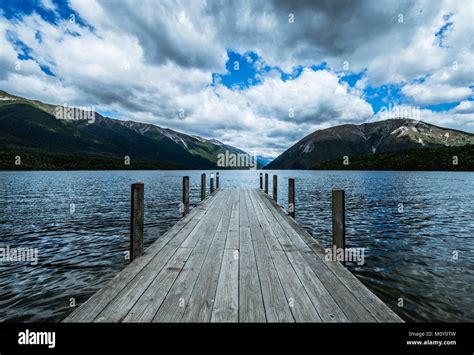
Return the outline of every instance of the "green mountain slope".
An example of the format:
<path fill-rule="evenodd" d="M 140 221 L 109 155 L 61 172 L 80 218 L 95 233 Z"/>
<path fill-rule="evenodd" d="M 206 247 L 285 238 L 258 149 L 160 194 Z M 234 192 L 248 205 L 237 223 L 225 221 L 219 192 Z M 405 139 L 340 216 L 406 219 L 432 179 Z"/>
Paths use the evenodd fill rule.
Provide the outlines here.
<path fill-rule="evenodd" d="M 219 153 L 248 154 L 241 150 L 213 139 L 211 140 L 185 134 L 153 125 L 130 121 L 122 121 L 104 117 L 97 113 L 93 122 L 74 120 L 58 120 L 54 115 L 58 106 L 16 96 L 0 90 L 0 169 L 204 169 L 216 167 Z M 14 159 L 17 155 L 22 157 L 22 165 L 14 165 Z M 126 156 L 130 157 L 130 165 L 123 164 Z"/>
<path fill-rule="evenodd" d="M 414 171 L 418 170 L 431 171 L 474 171 L 474 144 L 455 147 L 425 148 L 414 149 L 392 152 L 354 156 L 349 158 L 348 164 L 344 164 L 344 159 L 339 159 L 315 164 L 310 168 L 318 170 L 409 170 Z"/>
<path fill-rule="evenodd" d="M 48 169 L 65 168 L 64 162 L 66 158 L 71 160 L 66 167 L 87 168 L 89 159 L 99 162 L 103 162 L 103 169 L 116 167 L 118 161 L 122 162 L 118 167 L 149 168 L 209 168 L 214 165 L 206 159 L 194 156 L 168 138 L 152 139 L 139 134 L 110 119 L 97 115 L 95 122 L 58 120 L 53 116 L 31 105 L 22 103 L 0 106 L 0 145 L 2 152 L 2 162 L 1 169 L 21 168 L 26 169 L 41 169 L 45 167 L 40 163 L 43 155 L 48 157 Z M 33 160 L 23 159 L 21 166 L 14 166 L 14 156 L 21 156 L 25 153 Z M 123 164 L 126 156 L 130 157 L 130 165 Z"/>
<path fill-rule="evenodd" d="M 204 158 L 217 165 L 218 158 L 218 154 L 225 154 L 226 151 L 236 154 L 248 154 L 245 152 L 235 147 L 223 143 L 215 139 L 208 140 L 200 137 L 185 134 L 166 128 L 162 128 L 156 125 L 130 121 L 117 121 L 117 122 L 130 129 L 144 136 L 154 139 L 163 139 L 163 137 L 170 139 L 175 143 L 193 155 Z"/>
<path fill-rule="evenodd" d="M 317 163 L 339 159 L 345 156 L 351 157 L 375 153 L 394 152 L 410 149 L 433 148 L 452 146 L 462 146 L 468 144 L 474 144 L 474 134 L 438 127 L 424 122 L 407 119 L 390 119 L 384 121 L 380 121 L 358 125 L 343 125 L 316 131 L 302 139 L 266 166 L 267 169 L 310 169 Z"/>

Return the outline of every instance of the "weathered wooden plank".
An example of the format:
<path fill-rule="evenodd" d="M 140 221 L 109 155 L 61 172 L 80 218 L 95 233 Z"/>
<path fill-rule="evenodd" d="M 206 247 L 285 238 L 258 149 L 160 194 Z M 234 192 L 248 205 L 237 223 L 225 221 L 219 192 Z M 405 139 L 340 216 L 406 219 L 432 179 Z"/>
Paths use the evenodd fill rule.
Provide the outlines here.
<path fill-rule="evenodd" d="M 231 216 L 227 238 L 225 249 L 234 249 L 238 250 L 239 248 L 239 208 L 239 193 L 238 189 L 233 189 L 234 193 L 231 206 Z"/>
<path fill-rule="evenodd" d="M 270 250 L 274 250 L 281 251 L 282 249 L 281 245 L 275 238 L 271 238 L 272 236 L 272 232 L 271 228 L 262 211 L 259 207 L 258 196 L 255 195 L 252 189 L 249 194 L 251 200 L 254 206 L 254 212 L 258 222 L 260 226 L 266 241 Z"/>
<path fill-rule="evenodd" d="M 171 283 L 168 288 L 166 283 L 162 285 L 158 284 L 153 280 L 153 284 L 151 284 L 147 290 L 147 294 L 154 291 L 149 290 L 155 287 L 160 287 L 160 292 L 155 292 L 153 303 L 152 305 L 148 305 L 144 310 L 142 310 L 143 306 L 134 312 L 130 312 L 126 319 L 128 321 L 134 321 L 134 317 L 139 317 L 138 319 L 141 321 L 151 321 L 155 315 L 158 309 L 172 285 Z M 170 270 L 175 272 L 179 270 L 180 273 L 183 267 L 171 267 Z M 164 280 L 169 280 L 172 275 L 173 277 L 173 272 L 168 272 L 164 277 L 169 276 Z M 193 248 L 180 248 L 180 249 L 193 251 Z M 147 299 L 145 293 L 140 299 Z M 196 233 L 199 234 L 200 229 L 196 228 Z M 206 225 L 201 222 L 201 226 L 203 227 Z M 177 273 L 173 281 L 178 277 Z M 136 312 L 136 315 L 132 314 Z M 134 305 L 134 310 L 136 307 Z M 156 278 L 159 279 L 159 277 Z"/>
<path fill-rule="evenodd" d="M 272 212 L 273 207 L 266 198 L 260 197 L 265 207 L 264 213 L 273 230 L 274 234 L 282 245 L 288 259 L 305 289 L 310 299 L 317 311 L 320 318 L 325 322 L 344 322 L 348 320 L 342 309 L 338 305 L 319 278 L 301 254 L 294 240 L 298 240 L 299 236 L 291 238 L 287 234 L 276 217 Z M 334 280 L 328 280 L 332 284 Z"/>
<path fill-rule="evenodd" d="M 240 238 L 239 283 L 239 322 L 266 322 L 265 310 L 264 306 L 262 293 L 255 255 L 251 237 L 250 227 L 245 226 L 240 228 Z"/>
<path fill-rule="evenodd" d="M 347 288 L 344 284 L 331 270 L 330 266 L 324 267 L 323 262 L 313 251 L 310 252 L 303 252 L 302 254 L 309 267 L 315 272 L 323 283 L 328 292 L 342 310 L 350 322 L 376 322 L 376 319 L 367 310 L 361 302 L 365 302 L 356 298 L 351 290 Z"/>
<path fill-rule="evenodd" d="M 277 250 L 289 251 L 296 250 L 293 241 L 289 242 L 286 237 L 286 233 L 280 228 L 276 228 L 279 224 L 268 205 L 266 205 L 264 199 L 260 199 L 260 194 L 256 194 L 255 200 L 258 206 L 260 207 L 261 213 L 259 216 L 261 219 L 260 223 L 265 223 L 265 225 L 269 227 L 267 232 L 272 234 L 277 239 L 272 242 L 275 244 L 279 244 L 279 248 L 273 248 Z"/>
<path fill-rule="evenodd" d="M 338 279 L 330 269 L 329 265 L 318 256 L 322 254 L 320 250 L 316 253 L 315 250 L 311 249 L 301 237 L 301 233 L 296 232 L 294 228 L 290 227 L 290 223 L 294 223 L 291 219 L 277 218 L 278 222 L 283 229 L 287 232 L 292 241 L 298 249 L 308 265 L 312 269 L 331 296 L 341 309 L 349 321 L 374 322 L 375 318 L 371 316 L 358 300 L 353 295 L 351 291 L 344 286 Z M 277 216 L 282 217 L 283 211 L 276 208 L 270 210 Z M 262 195 L 262 200 L 265 200 L 268 204 L 272 204 L 271 200 Z M 310 242 L 318 246 L 314 240 Z M 326 313 L 322 312 L 323 318 Z M 335 316 L 336 319 L 340 317 Z"/>
<path fill-rule="evenodd" d="M 215 221 L 216 217 L 216 212 L 222 213 L 225 206 L 226 200 L 228 196 L 229 191 L 222 194 L 215 194 L 217 197 L 212 206 L 205 211 L 204 215 L 200 216 L 200 219 L 198 223 L 198 227 L 203 226 L 210 230 L 208 226 L 207 227 L 208 220 L 214 220 L 214 225 L 218 224 L 219 220 Z M 195 246 L 200 239 L 202 235 L 201 228 L 194 228 L 189 234 L 182 244 L 180 240 L 177 244 L 182 247 L 191 248 Z M 171 243 L 175 243 L 173 240 Z"/>
<path fill-rule="evenodd" d="M 243 189 L 239 189 L 240 226 L 239 237 L 240 242 L 239 267 L 239 322 L 266 322 L 265 310 L 260 286 L 260 282 L 257 270 L 257 266 L 251 236 L 249 219 L 246 201 L 245 200 L 245 193 Z"/>
<path fill-rule="evenodd" d="M 270 250 L 274 264 L 277 270 L 278 274 L 292 313 L 296 322 L 320 322 L 321 318 L 307 293 L 306 287 L 313 291 L 310 284 L 305 287 L 295 271 L 295 265 L 291 264 L 286 252 L 282 250 Z M 253 197 L 256 204 L 256 208 L 262 210 L 262 218 L 269 218 L 270 233 L 264 237 L 270 249 L 270 240 L 273 243 L 280 243 L 276 237 L 275 228 L 278 222 L 274 220 L 273 215 L 269 216 L 267 212 L 268 206 L 264 204 L 257 193 L 252 191 Z M 291 242 L 284 241 L 291 252 L 296 253 L 291 246 Z M 312 297 L 317 299 L 320 295 L 319 294 Z M 318 307 L 321 304 L 317 303 Z"/>
<path fill-rule="evenodd" d="M 276 250 L 270 252 L 281 282 L 281 284 L 284 290 L 288 304 L 296 322 L 321 322 L 321 318 L 310 299 L 303 284 L 302 284 L 288 260 L 284 251 L 274 251 Z"/>
<path fill-rule="evenodd" d="M 291 312 L 278 276 L 278 274 L 273 264 L 269 250 L 264 238 L 262 229 L 256 217 L 256 212 L 249 191 L 246 191 L 246 200 L 249 218 L 252 242 L 256 256 L 257 267 L 264 303 L 266 318 L 268 322 L 295 322 Z"/>
<path fill-rule="evenodd" d="M 211 317 L 222 261 L 231 215 L 231 208 L 227 208 L 236 195 L 231 189 L 227 200 L 224 214 L 217 228 L 217 231 L 209 249 L 208 256 L 205 260 L 188 302 L 181 321 L 184 322 L 209 322 Z"/>
<path fill-rule="evenodd" d="M 334 321 L 341 322 L 357 320 L 367 322 L 371 322 L 375 321 L 359 302 L 358 300 L 354 300 L 352 293 L 344 287 L 342 283 L 338 282 L 331 271 L 314 253 L 314 252 L 286 222 L 281 217 L 275 209 L 268 209 L 275 214 L 275 219 L 282 229 L 286 231 L 288 239 L 293 243 L 292 250 L 297 250 L 298 258 L 293 257 L 295 253 L 291 251 L 287 253 L 288 256 L 297 267 L 301 269 L 300 277 L 306 279 L 304 284 L 313 289 L 310 294 L 314 295 L 312 300 L 316 307 L 324 322 Z M 269 199 L 261 198 L 268 204 L 270 203 Z M 337 303 L 335 308 L 333 302 Z M 302 261 L 301 257 L 305 258 Z"/>
<path fill-rule="evenodd" d="M 238 290 L 239 255 L 239 250 L 225 249 L 224 252 L 219 279 L 217 287 L 216 295 L 212 311 L 211 322 L 238 322 L 238 304 L 239 306 L 238 297 L 239 297 Z"/>
<path fill-rule="evenodd" d="M 312 267 L 319 268 L 315 270 L 320 278 L 326 275 L 324 283 L 327 288 L 332 287 L 334 283 L 344 285 L 343 294 L 352 294 L 351 298 L 347 296 L 342 299 L 351 304 L 349 307 L 343 307 L 338 299 L 339 304 L 344 310 L 350 321 L 366 321 L 393 322 L 403 322 L 403 320 L 397 315 L 384 303 L 376 296 L 351 273 L 341 264 L 337 262 L 326 262 L 323 248 L 316 242 L 312 236 L 292 219 L 287 216 L 281 208 L 276 208 L 271 211 L 280 215 L 279 222 L 289 233 L 294 240 L 298 240 L 297 235 L 308 246 L 313 253 L 308 256 L 304 253 L 305 258 Z M 321 263 L 316 264 L 313 260 L 312 256 L 316 256 L 320 261 L 327 266 L 327 269 L 319 269 Z M 271 203 L 273 202 L 262 193 L 261 196 Z M 359 309 L 358 302 L 364 309 Z M 334 280 L 332 285 L 328 282 Z M 353 299 L 361 301 L 352 302 Z M 300 250 L 305 247 L 299 246 Z M 327 274 L 328 269 L 330 273 Z"/>
<path fill-rule="evenodd" d="M 177 247 L 169 244 L 164 247 L 146 267 L 116 296 L 99 314 L 93 322 L 119 322 L 123 319 L 153 281 L 158 273 L 163 269 L 168 262 L 177 251 Z"/>
<path fill-rule="evenodd" d="M 217 227 L 223 215 L 224 209 L 221 204 L 213 212 L 204 216 L 201 220 L 204 226 L 196 235 L 198 240 L 192 252 L 183 269 L 179 275 L 153 319 L 153 322 L 178 322 L 183 315 L 186 306 L 205 259 L 208 253 L 210 245 L 217 231 Z M 185 247 L 184 242 L 181 246 Z M 227 190 L 221 190 L 224 192 Z"/>
<path fill-rule="evenodd" d="M 245 201 L 245 194 L 244 189 L 240 188 L 239 189 L 239 226 L 240 228 L 245 227 L 249 227 L 249 220 L 247 208 Z"/>
<path fill-rule="evenodd" d="M 192 248 L 178 248 L 176 252 L 163 269 L 158 274 L 156 277 L 134 305 L 123 320 L 123 322 L 149 322 L 152 320 L 171 287 L 178 276 L 192 251 Z"/>
<path fill-rule="evenodd" d="M 181 219 L 148 248 L 145 250 L 144 255 L 140 256 L 118 274 L 103 288 L 96 293 L 67 317 L 62 322 L 92 322 L 98 313 L 140 272 L 154 257 L 159 251 L 177 235 L 182 231 L 187 230 L 192 230 L 198 223 L 201 217 L 218 197 L 216 196 L 211 196 L 194 209 L 192 213 Z"/>
<path fill-rule="evenodd" d="M 182 233 L 174 238 L 174 244 L 169 243 L 158 253 L 149 264 L 140 271 L 135 278 L 131 280 L 129 284 L 117 295 L 115 299 L 108 304 L 94 320 L 96 322 L 119 322 L 124 318 L 136 302 L 145 291 L 150 284 L 172 256 L 173 256 L 177 249 L 177 245 L 188 237 L 186 234 Z M 203 236 L 200 231 L 207 227 L 200 221 L 194 230 L 197 235 Z M 219 204 L 225 202 L 219 199 L 214 205 L 210 206 L 209 211 L 218 210 Z"/>

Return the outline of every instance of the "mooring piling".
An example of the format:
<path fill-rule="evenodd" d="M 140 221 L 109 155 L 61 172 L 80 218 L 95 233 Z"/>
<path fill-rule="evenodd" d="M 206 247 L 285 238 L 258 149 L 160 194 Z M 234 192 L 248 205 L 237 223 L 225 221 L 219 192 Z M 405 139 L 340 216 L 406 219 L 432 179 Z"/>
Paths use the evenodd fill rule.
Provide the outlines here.
<path fill-rule="evenodd" d="M 277 201 L 277 185 L 278 187 L 277 180 L 277 175 L 273 175 L 273 185 L 272 183 L 273 191 L 273 199 L 276 203 Z"/>
<path fill-rule="evenodd" d="M 183 194 L 182 198 L 183 208 L 182 215 L 183 217 L 187 214 L 189 213 L 189 176 L 183 176 Z"/>
<path fill-rule="evenodd" d="M 144 221 L 144 183 L 135 183 L 131 185 L 131 216 L 130 239 L 130 261 L 143 254 L 143 243 Z"/>
<path fill-rule="evenodd" d="M 295 219 L 295 179 L 293 178 L 289 178 L 288 181 L 288 215 L 294 219 Z"/>
<path fill-rule="evenodd" d="M 336 249 L 342 249 L 345 256 L 345 197 L 344 190 L 336 189 L 332 191 L 332 242 Z M 345 262 L 342 263 L 345 264 Z"/>
<path fill-rule="evenodd" d="M 202 174 L 201 175 L 201 201 L 205 199 L 206 195 L 206 174 L 204 173 Z"/>

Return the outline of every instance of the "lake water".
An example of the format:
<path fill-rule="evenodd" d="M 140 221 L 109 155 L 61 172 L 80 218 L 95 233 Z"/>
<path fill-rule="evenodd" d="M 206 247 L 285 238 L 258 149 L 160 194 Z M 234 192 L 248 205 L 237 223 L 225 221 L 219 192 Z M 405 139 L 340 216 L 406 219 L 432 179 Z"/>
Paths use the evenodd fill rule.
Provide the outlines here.
<path fill-rule="evenodd" d="M 445 172 L 376 172 L 296 171 L 264 171 L 270 174 L 269 188 L 271 192 L 272 173 L 278 174 L 279 201 L 286 210 L 287 192 L 287 178 L 296 177 L 296 219 L 325 247 L 331 246 L 331 189 L 338 187 L 346 190 L 346 212 L 347 246 L 365 248 L 365 265 L 348 264 L 349 269 L 365 284 L 406 321 L 474 321 L 474 173 Z M 78 171 L 74 172 L 0 172 L 0 248 L 38 248 L 38 263 L 0 261 L 0 321 L 59 321 L 73 311 L 72 302 L 80 304 L 100 288 L 128 263 L 124 253 L 129 246 L 130 183 L 145 182 L 145 229 L 154 233 L 145 236 L 145 246 L 149 245 L 180 218 L 179 208 L 183 175 L 190 175 L 191 205 L 195 206 L 199 201 L 201 171 Z M 259 171 L 220 171 L 221 187 L 259 187 Z M 403 299 L 403 308 L 397 305 Z"/>

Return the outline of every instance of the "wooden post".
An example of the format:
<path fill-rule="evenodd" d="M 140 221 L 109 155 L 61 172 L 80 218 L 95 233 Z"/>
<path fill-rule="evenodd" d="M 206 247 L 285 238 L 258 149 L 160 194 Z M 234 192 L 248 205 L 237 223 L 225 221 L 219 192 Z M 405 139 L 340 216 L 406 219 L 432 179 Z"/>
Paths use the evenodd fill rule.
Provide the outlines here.
<path fill-rule="evenodd" d="M 295 179 L 289 177 L 288 182 L 288 215 L 294 219 L 295 217 Z"/>
<path fill-rule="evenodd" d="M 260 189 L 263 190 L 263 173 L 260 173 Z"/>
<path fill-rule="evenodd" d="M 144 183 L 135 183 L 131 185 L 131 216 L 130 239 L 130 259 L 131 261 L 142 254 L 143 254 L 143 243 L 144 221 Z"/>
<path fill-rule="evenodd" d="M 273 199 L 276 203 L 277 201 L 277 175 L 273 175 L 273 185 L 272 183 L 273 189 Z"/>
<path fill-rule="evenodd" d="M 205 199 L 206 193 L 206 174 L 204 173 L 202 174 L 201 175 L 201 201 Z"/>
<path fill-rule="evenodd" d="M 219 189 L 219 172 L 216 172 L 216 190 Z"/>
<path fill-rule="evenodd" d="M 183 209 L 182 213 L 183 217 L 187 214 L 189 213 L 189 176 L 183 176 L 183 195 L 182 197 Z"/>
<path fill-rule="evenodd" d="M 338 249 L 342 249 L 345 256 L 345 200 L 344 190 L 332 190 L 332 229 L 333 239 L 332 244 Z M 342 264 L 345 264 L 344 260 Z"/>
<path fill-rule="evenodd" d="M 267 195 L 268 193 L 268 174 L 265 174 L 265 186 L 264 191 Z"/>
<path fill-rule="evenodd" d="M 211 173 L 210 178 L 210 193 L 212 194 L 214 190 L 214 175 L 215 174 Z"/>

